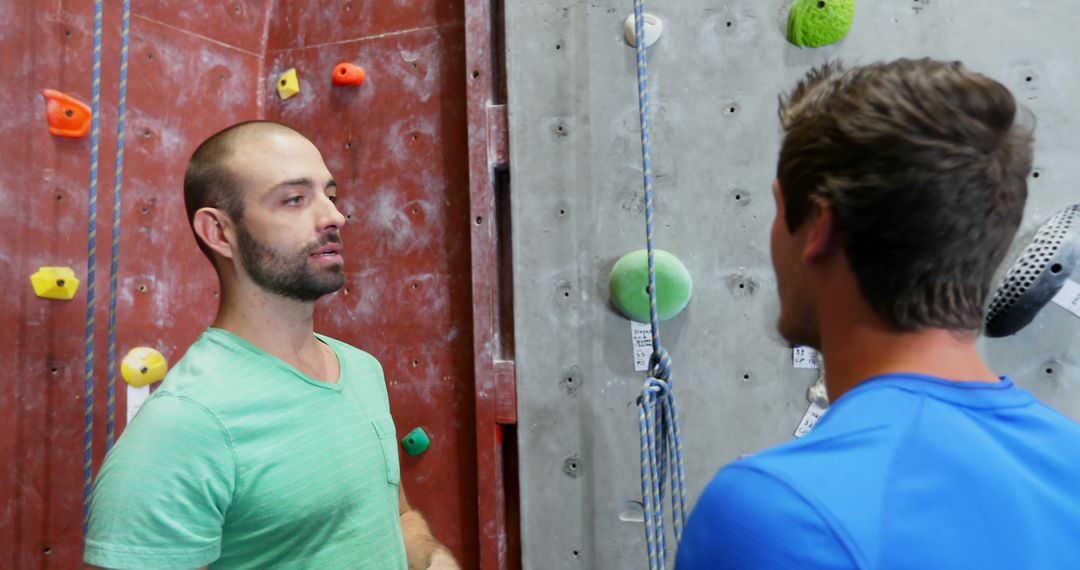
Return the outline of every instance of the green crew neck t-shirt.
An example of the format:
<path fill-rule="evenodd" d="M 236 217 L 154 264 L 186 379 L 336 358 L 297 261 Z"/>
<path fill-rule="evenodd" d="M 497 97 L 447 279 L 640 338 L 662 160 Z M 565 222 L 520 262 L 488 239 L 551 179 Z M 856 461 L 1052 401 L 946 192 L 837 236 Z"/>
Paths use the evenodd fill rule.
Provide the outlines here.
<path fill-rule="evenodd" d="M 373 356 L 336 340 L 315 335 L 333 350 L 341 367 L 338 384 L 315 380 L 227 331 L 210 327 L 201 335 L 140 410 L 106 458 L 94 486 L 84 562 L 109 569 L 191 569 L 208 565 L 213 569 L 405 569 L 406 561 L 399 514 L 399 464 L 396 433 L 390 413 L 382 367 Z"/>

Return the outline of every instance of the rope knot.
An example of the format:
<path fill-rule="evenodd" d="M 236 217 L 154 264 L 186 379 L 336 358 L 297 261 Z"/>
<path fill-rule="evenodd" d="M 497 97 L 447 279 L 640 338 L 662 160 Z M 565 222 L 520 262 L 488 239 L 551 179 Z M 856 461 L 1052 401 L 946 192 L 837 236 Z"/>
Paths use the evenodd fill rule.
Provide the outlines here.
<path fill-rule="evenodd" d="M 661 380 L 666 383 L 670 381 L 671 375 L 672 361 L 668 352 L 665 348 L 661 346 L 655 351 L 650 358 L 649 371 L 649 375 L 653 378 Z"/>

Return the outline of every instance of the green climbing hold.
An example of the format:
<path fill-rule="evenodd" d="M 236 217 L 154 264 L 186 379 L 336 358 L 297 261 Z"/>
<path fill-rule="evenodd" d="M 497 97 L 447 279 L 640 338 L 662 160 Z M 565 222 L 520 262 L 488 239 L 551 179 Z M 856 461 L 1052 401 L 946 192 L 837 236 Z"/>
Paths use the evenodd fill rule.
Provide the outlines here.
<path fill-rule="evenodd" d="M 647 250 L 643 249 L 627 254 L 617 261 L 611 272 L 610 287 L 612 302 L 626 317 L 639 322 L 650 322 L 650 304 L 648 290 L 648 269 Z M 684 309 L 690 300 L 692 292 L 692 280 L 689 272 L 683 263 L 675 256 L 667 251 L 656 250 L 654 256 L 656 276 L 658 318 L 663 321 L 674 317 Z"/>
<path fill-rule="evenodd" d="M 854 17 L 855 0 L 795 0 L 788 17 L 787 40 L 800 47 L 819 47 L 840 41 L 848 34 Z"/>
<path fill-rule="evenodd" d="M 408 455 L 415 456 L 423 453 L 430 447 L 430 439 L 422 427 L 417 427 L 404 437 L 402 441 L 402 446 Z"/>

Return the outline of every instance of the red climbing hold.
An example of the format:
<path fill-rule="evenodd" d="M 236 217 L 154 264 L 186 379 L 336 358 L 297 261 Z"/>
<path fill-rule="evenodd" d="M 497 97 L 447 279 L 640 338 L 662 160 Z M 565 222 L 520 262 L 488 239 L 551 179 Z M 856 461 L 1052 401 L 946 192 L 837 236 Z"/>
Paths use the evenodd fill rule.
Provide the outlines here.
<path fill-rule="evenodd" d="M 64 93 L 46 88 L 43 93 L 46 103 L 46 116 L 50 133 L 57 136 L 71 138 L 82 138 L 88 133 L 91 127 L 91 108 L 80 101 Z"/>
<path fill-rule="evenodd" d="M 332 85 L 360 85 L 365 81 L 366 75 L 364 69 L 352 63 L 345 62 L 337 64 L 334 69 L 332 75 Z"/>

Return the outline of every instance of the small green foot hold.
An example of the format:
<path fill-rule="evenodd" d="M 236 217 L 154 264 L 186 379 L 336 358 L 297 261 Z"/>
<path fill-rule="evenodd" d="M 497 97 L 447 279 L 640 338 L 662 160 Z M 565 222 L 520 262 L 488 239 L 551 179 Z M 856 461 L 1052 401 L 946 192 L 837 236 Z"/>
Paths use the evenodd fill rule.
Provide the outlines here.
<path fill-rule="evenodd" d="M 788 41 L 800 47 L 819 47 L 840 41 L 848 34 L 854 18 L 855 0 L 795 0 L 788 17 L 787 37 Z"/>
<path fill-rule="evenodd" d="M 423 453 L 430 447 L 430 439 L 422 427 L 417 427 L 404 437 L 402 441 L 402 446 L 406 453 L 412 456 L 418 455 Z"/>
<path fill-rule="evenodd" d="M 638 322 L 650 323 L 650 304 L 648 290 L 648 270 L 647 251 L 643 249 L 624 255 L 613 267 L 610 279 L 610 288 L 612 303 L 627 317 Z M 656 275 L 658 316 L 660 320 L 667 320 L 679 314 L 687 305 L 692 295 L 692 280 L 689 272 L 683 263 L 671 253 L 656 249 L 654 258 Z"/>

